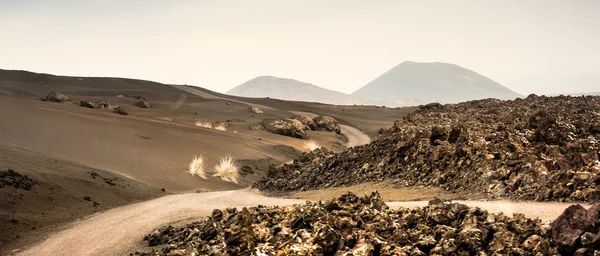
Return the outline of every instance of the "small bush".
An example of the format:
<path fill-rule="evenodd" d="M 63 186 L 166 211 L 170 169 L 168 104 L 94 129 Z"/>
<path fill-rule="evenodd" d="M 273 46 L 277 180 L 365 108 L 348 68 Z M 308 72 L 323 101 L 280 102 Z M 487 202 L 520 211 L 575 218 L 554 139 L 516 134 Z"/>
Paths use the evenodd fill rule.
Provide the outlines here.
<path fill-rule="evenodd" d="M 188 168 L 191 175 L 195 175 L 205 179 L 207 179 L 206 174 L 204 167 L 204 160 L 203 156 L 199 155 L 196 155 L 190 163 Z"/>
<path fill-rule="evenodd" d="M 321 147 L 320 146 L 320 145 L 316 142 L 313 140 L 308 140 L 304 142 L 304 148 L 305 150 L 310 152 L 315 150 Z"/>
<path fill-rule="evenodd" d="M 223 180 L 230 182 L 236 183 L 237 185 L 239 178 L 239 167 L 231 155 L 224 157 L 220 158 L 220 159 L 218 163 L 215 167 L 213 176 L 219 177 Z"/>
<path fill-rule="evenodd" d="M 201 127 L 212 129 L 213 125 L 212 122 L 208 121 L 202 122 L 204 121 L 196 121 L 195 124 L 196 126 Z"/>

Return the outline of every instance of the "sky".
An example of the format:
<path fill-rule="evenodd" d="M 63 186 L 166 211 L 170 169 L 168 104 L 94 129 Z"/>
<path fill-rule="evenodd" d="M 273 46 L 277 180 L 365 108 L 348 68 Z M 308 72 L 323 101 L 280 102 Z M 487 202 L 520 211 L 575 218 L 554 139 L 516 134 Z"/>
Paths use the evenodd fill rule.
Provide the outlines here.
<path fill-rule="evenodd" d="M 536 93 L 540 94 L 600 91 L 600 0 L 504 0 L 500 1 L 462 0 L 445 1 L 356 0 L 104 0 L 0 0 L 0 69 L 25 70 L 62 75 L 138 78 L 166 83 L 195 85 L 220 92 L 224 92 L 256 76 L 269 75 L 295 79 L 349 94 L 404 61 L 453 63 L 482 74 L 521 94 Z"/>

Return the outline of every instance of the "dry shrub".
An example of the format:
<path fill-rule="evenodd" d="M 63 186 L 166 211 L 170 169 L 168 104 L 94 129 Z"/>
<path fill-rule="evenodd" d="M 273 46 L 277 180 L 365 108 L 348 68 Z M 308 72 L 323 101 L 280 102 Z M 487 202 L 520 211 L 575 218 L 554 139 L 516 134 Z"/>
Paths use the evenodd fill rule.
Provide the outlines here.
<path fill-rule="evenodd" d="M 191 175 L 195 175 L 205 179 L 207 179 L 206 174 L 206 172 L 204 168 L 204 157 L 200 155 L 196 155 L 190 163 L 188 168 Z"/>
<path fill-rule="evenodd" d="M 230 182 L 236 183 L 237 185 L 239 178 L 239 167 L 235 161 L 231 155 L 224 157 L 221 158 L 215 167 L 213 176 L 219 177 L 223 180 Z"/>
<path fill-rule="evenodd" d="M 310 152 L 315 150 L 321 147 L 316 141 L 312 140 L 308 140 L 304 142 L 304 148 L 305 150 Z"/>
<path fill-rule="evenodd" d="M 213 126 L 212 122 L 208 121 L 196 121 L 195 124 L 196 126 L 201 127 L 207 128 L 211 129 Z"/>

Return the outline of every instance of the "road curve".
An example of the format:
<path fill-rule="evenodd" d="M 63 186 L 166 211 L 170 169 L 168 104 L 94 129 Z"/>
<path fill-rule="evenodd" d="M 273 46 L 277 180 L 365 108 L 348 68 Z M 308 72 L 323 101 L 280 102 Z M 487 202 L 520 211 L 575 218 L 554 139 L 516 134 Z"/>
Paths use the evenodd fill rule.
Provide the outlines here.
<path fill-rule="evenodd" d="M 349 148 L 370 143 L 372 141 L 370 137 L 358 129 L 354 127 L 347 125 L 340 125 L 341 134 L 345 136 L 348 140 L 345 147 Z M 297 115 L 305 115 L 310 118 L 314 118 L 319 115 L 313 113 L 297 111 L 290 111 Z"/>
<path fill-rule="evenodd" d="M 371 142 L 371 138 L 367 135 L 358 129 L 354 127 L 347 125 L 340 125 L 341 133 L 345 136 L 347 137 L 348 141 L 345 145 L 349 148 L 366 144 L 368 144 Z"/>
<path fill-rule="evenodd" d="M 171 195 L 148 201 L 121 207 L 97 214 L 76 222 L 65 229 L 51 235 L 43 242 L 21 252 L 17 255 L 127 255 L 131 252 L 142 249 L 145 244 L 142 237 L 161 226 L 179 222 L 195 220 L 210 215 L 213 209 L 219 208 L 264 205 L 287 205 L 304 202 L 302 200 L 270 198 L 248 189 L 231 191 L 190 194 Z M 552 220 L 571 204 L 559 203 L 509 202 L 499 201 L 488 202 L 474 201 L 454 201 L 494 212 L 503 212 L 508 215 L 518 211 L 531 218 L 540 218 L 544 220 Z M 391 208 L 424 206 L 428 202 L 393 202 L 387 203 Z"/>

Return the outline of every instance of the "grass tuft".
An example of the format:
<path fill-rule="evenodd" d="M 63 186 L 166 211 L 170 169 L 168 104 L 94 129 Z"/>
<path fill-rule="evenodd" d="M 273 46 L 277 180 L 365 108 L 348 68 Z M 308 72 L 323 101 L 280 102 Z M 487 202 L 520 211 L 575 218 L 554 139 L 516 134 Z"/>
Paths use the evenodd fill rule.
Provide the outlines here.
<path fill-rule="evenodd" d="M 195 124 L 196 126 L 201 127 L 212 129 L 213 126 L 212 122 L 208 121 L 196 121 Z"/>
<path fill-rule="evenodd" d="M 206 174 L 204 167 L 204 157 L 200 155 L 196 155 L 190 163 L 188 168 L 191 175 L 199 176 L 200 177 L 204 179 L 207 179 Z"/>
<path fill-rule="evenodd" d="M 229 155 L 230 156 L 223 157 L 221 158 L 215 167 L 213 176 L 219 177 L 223 180 L 230 182 L 236 183 L 237 185 L 239 178 L 239 168 L 233 157 Z"/>
<path fill-rule="evenodd" d="M 223 123 L 218 123 L 220 124 L 216 124 L 213 128 L 217 130 L 224 131 L 228 130 L 227 129 L 227 126 Z"/>
<path fill-rule="evenodd" d="M 316 141 L 312 140 L 308 140 L 304 142 L 304 149 L 307 151 L 311 152 L 319 148 L 320 148 L 320 146 Z"/>

